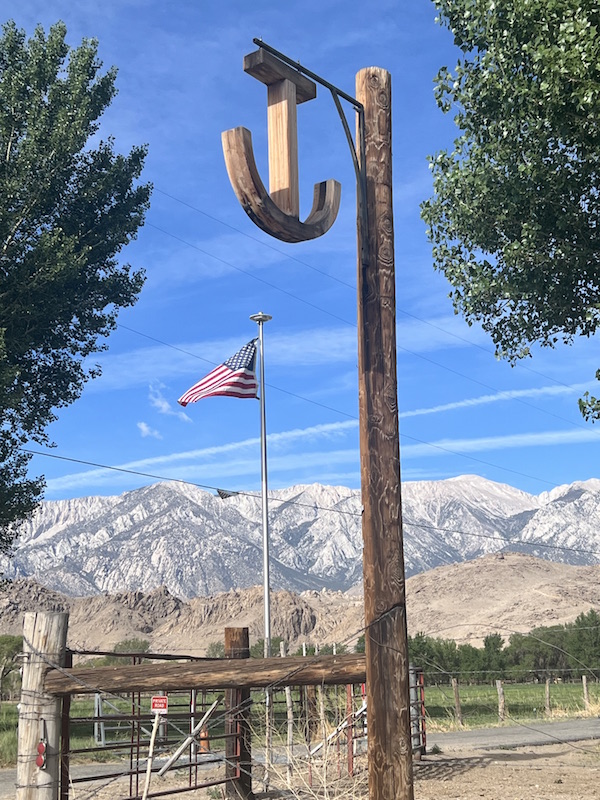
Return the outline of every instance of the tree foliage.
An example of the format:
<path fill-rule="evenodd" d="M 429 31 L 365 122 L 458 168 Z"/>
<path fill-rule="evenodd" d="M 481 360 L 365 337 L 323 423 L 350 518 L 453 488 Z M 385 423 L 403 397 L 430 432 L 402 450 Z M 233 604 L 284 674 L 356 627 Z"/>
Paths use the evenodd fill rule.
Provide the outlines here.
<path fill-rule="evenodd" d="M 33 510 L 42 495 L 43 480 L 26 477 L 30 455 L 21 449 L 27 442 L 48 443 L 46 428 L 55 418 L 55 411 L 77 400 L 87 379 L 98 374 L 98 367 L 90 367 L 83 359 L 104 348 L 103 339 L 114 327 L 118 310 L 134 303 L 142 286 L 144 274 L 118 262 L 117 253 L 136 236 L 148 206 L 150 186 L 138 184 L 146 152 L 145 147 L 134 147 L 128 155 L 115 154 L 113 139 L 98 140 L 99 119 L 115 95 L 115 69 L 102 73 L 95 40 L 85 40 L 74 50 L 65 43 L 66 29 L 61 22 L 52 27 L 47 36 L 40 26 L 30 39 L 10 21 L 0 37 L 0 429 L 0 551 L 7 551 L 15 535 L 15 524 Z"/>
<path fill-rule="evenodd" d="M 492 337 L 498 355 L 513 361 L 529 354 L 532 343 L 553 347 L 558 341 L 571 342 L 576 335 L 591 336 L 600 324 L 600 227 L 599 223 L 600 121 L 600 7 L 595 0 L 435 0 L 441 24 L 449 28 L 462 55 L 453 71 L 443 66 L 436 78 L 436 101 L 444 112 L 454 111 L 460 133 L 452 152 L 442 151 L 431 157 L 435 195 L 421 207 L 432 245 L 435 268 L 444 272 L 451 284 L 454 307 L 471 324 L 478 321 Z M 580 403 L 585 416 L 600 418 L 600 401 L 587 395 Z"/>
<path fill-rule="evenodd" d="M 16 657 L 22 652 L 23 644 L 22 636 L 6 635 L 0 635 L 0 704 L 3 697 L 4 681 L 11 671 L 15 671 L 19 669 L 19 664 Z"/>
<path fill-rule="evenodd" d="M 600 669 L 600 614 L 593 609 L 588 612 L 580 614 L 573 623 L 537 628 L 528 633 L 512 633 L 507 645 L 499 634 L 491 634 L 485 637 L 482 647 L 475 647 L 469 644 L 456 645 L 455 641 L 435 638 L 421 633 L 408 637 L 409 660 L 424 671 L 428 683 L 447 683 L 450 677 L 460 677 L 463 683 L 480 683 L 502 678 L 509 678 L 517 680 L 530 680 L 560 677 L 566 679 L 585 674 L 596 675 Z"/>

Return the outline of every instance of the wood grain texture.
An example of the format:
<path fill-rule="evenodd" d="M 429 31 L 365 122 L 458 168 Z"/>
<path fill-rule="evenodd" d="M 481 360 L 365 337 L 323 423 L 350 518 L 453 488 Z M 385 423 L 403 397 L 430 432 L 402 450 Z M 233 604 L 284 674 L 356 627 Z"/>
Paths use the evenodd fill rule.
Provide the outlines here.
<path fill-rule="evenodd" d="M 363 654 L 342 654 L 306 658 L 298 657 L 255 659 L 234 662 L 229 660 L 149 664 L 95 668 L 76 668 L 64 671 L 50 670 L 44 680 L 44 691 L 57 695 L 77 693 L 92 693 L 96 691 L 172 691 L 194 687 L 201 689 L 222 689 L 244 687 L 293 686 L 323 684 L 329 685 L 364 682 L 365 676 L 365 658 Z"/>
<path fill-rule="evenodd" d="M 288 80 L 296 86 L 296 102 L 299 104 L 315 98 L 317 93 L 316 84 L 311 80 L 267 51 L 260 48 L 245 56 L 243 66 L 245 72 L 268 86 L 283 80 Z"/>
<path fill-rule="evenodd" d="M 341 193 L 341 185 L 332 179 L 315 184 L 312 210 L 304 223 L 296 216 L 285 213 L 272 199 L 264 186 L 257 169 L 253 151 L 251 132 L 243 127 L 238 127 L 222 133 L 222 144 L 227 170 L 232 187 L 243 209 L 257 226 L 274 237 L 287 242 L 299 242 L 316 238 L 326 233 L 335 221 L 339 208 Z"/>
<path fill-rule="evenodd" d="M 369 795 L 372 800 L 413 800 L 413 791 L 408 658 L 407 651 L 404 566 L 402 532 L 396 364 L 395 278 L 392 192 L 391 109 L 391 81 L 389 72 L 372 66 L 359 71 L 356 81 L 356 96 L 365 109 L 365 158 L 368 224 L 365 263 L 360 257 L 363 242 L 359 240 L 358 287 L 359 379 L 361 474 L 363 512 L 363 567 L 365 608 L 369 776 Z"/>
<path fill-rule="evenodd" d="M 252 790 L 251 732 L 249 719 L 250 709 L 250 689 L 246 687 L 238 687 L 225 690 L 226 778 L 226 795 L 229 800 L 252 800 L 254 796 Z M 227 627 L 225 631 L 225 658 L 230 659 L 246 659 L 250 658 L 249 641 L 249 629 Z"/>
<path fill-rule="evenodd" d="M 268 86 L 268 144 L 269 166 L 269 193 L 274 203 L 286 214 L 299 218 L 298 152 L 297 133 L 296 87 L 290 80 L 284 79 Z"/>
<path fill-rule="evenodd" d="M 49 668 L 48 662 L 63 665 L 65 656 L 68 614 L 59 613 L 27 612 L 24 619 L 23 636 L 24 661 L 19 715 L 17 781 L 16 800 L 58 800 L 59 759 L 61 720 L 61 704 L 59 699 L 43 690 L 44 678 Z M 46 768 L 41 769 L 36 766 L 37 747 L 41 739 L 47 740 Z"/>

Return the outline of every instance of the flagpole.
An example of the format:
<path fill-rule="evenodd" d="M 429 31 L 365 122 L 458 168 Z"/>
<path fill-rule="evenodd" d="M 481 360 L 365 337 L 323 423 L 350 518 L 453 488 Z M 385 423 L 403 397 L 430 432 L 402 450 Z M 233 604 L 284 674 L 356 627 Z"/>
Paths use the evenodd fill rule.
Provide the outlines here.
<path fill-rule="evenodd" d="M 271 320 L 272 316 L 261 312 L 250 316 L 250 319 L 258 324 L 259 328 L 260 372 L 260 406 L 261 428 L 261 477 L 262 511 L 263 564 L 264 622 L 264 657 L 271 657 L 270 601 L 269 560 L 268 496 L 267 461 L 266 434 L 265 384 L 264 375 L 264 355 L 263 324 Z"/>
<path fill-rule="evenodd" d="M 261 441 L 261 477 L 262 511 L 263 561 L 264 638 L 264 658 L 271 657 L 270 602 L 269 557 L 268 513 L 268 491 L 267 468 L 265 393 L 263 324 L 273 318 L 269 315 L 260 312 L 250 316 L 250 319 L 259 325 L 260 371 L 259 375 L 260 395 Z M 271 758 L 271 695 L 270 688 L 265 688 L 265 764 L 263 778 L 263 788 L 265 792 L 269 790 Z"/>

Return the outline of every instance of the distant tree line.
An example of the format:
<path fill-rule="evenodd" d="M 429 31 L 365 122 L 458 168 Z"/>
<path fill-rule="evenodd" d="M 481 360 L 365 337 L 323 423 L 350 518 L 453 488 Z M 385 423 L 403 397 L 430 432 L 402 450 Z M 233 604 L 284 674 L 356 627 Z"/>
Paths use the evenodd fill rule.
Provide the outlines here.
<path fill-rule="evenodd" d="M 451 677 L 459 677 L 462 683 L 483 683 L 498 679 L 515 680 L 543 680 L 550 678 L 566 680 L 586 674 L 594 673 L 600 676 L 600 614 L 593 610 L 579 615 L 573 623 L 537 628 L 526 634 L 515 633 L 510 636 L 507 645 L 500 634 L 496 633 L 485 636 L 482 648 L 467 644 L 458 644 L 453 640 L 433 637 L 420 633 L 410 637 L 408 642 L 410 662 L 423 669 L 427 681 L 431 684 L 449 681 Z M 364 635 L 355 646 L 358 652 L 364 651 Z"/>

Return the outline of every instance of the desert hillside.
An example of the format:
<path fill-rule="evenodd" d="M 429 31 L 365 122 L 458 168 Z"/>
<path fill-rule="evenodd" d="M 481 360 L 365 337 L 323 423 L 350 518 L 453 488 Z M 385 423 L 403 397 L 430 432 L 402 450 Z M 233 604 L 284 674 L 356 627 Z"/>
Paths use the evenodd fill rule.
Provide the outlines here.
<path fill-rule="evenodd" d="M 498 632 L 507 640 L 513 631 L 526 632 L 535 627 L 570 622 L 579 614 L 593 608 L 600 611 L 600 566 L 571 566 L 511 553 L 484 556 L 472 561 L 440 567 L 409 578 L 407 582 L 407 606 L 409 633 L 419 632 L 479 645 L 487 633 Z M 263 606 L 262 588 L 255 587 L 186 600 L 174 597 L 163 586 L 148 593 L 133 592 L 78 598 L 69 597 L 49 590 L 29 580 L 18 580 L 0 589 L 0 633 L 20 634 L 23 612 L 38 609 L 70 611 L 68 645 L 74 649 L 111 649 L 123 639 L 142 638 L 150 641 L 152 651 L 202 655 L 211 641 L 221 641 L 225 626 L 249 626 L 252 641 L 261 638 Z M 344 593 L 324 590 L 301 592 L 277 591 L 272 594 L 272 633 L 288 641 L 293 650 L 303 642 L 322 644 L 340 642 L 353 646 L 364 625 L 362 599 L 358 591 Z"/>

